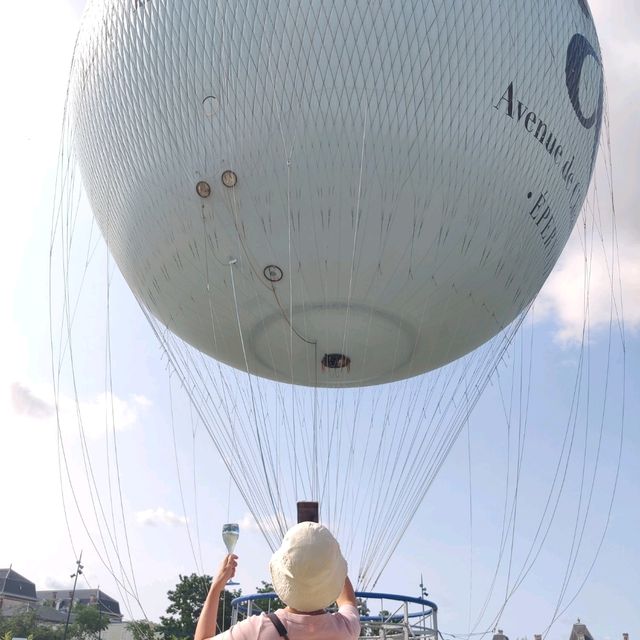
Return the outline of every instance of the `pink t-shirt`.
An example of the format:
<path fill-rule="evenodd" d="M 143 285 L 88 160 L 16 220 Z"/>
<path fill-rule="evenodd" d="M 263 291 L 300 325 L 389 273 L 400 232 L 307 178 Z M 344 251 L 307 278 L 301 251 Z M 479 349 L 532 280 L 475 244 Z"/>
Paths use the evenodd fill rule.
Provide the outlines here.
<path fill-rule="evenodd" d="M 289 640 L 356 640 L 360 633 L 360 621 L 357 609 L 352 605 L 342 605 L 336 613 L 327 613 L 315 615 L 295 614 L 282 609 L 275 612 L 286 628 Z M 281 640 L 278 632 L 269 618 L 262 614 L 241 621 L 226 631 L 215 636 L 216 640 Z"/>

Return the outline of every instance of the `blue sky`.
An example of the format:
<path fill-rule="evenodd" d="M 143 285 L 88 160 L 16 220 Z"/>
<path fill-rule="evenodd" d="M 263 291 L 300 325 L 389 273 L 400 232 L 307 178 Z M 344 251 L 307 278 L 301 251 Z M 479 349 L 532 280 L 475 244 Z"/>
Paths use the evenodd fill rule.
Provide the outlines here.
<path fill-rule="evenodd" d="M 119 598 L 117 586 L 92 546 L 73 506 L 67 502 L 73 550 L 65 522 L 59 489 L 57 437 L 52 402 L 48 315 L 48 257 L 53 191 L 66 78 L 81 2 L 11 3 L 2 9 L 0 42 L 6 99 L 0 104 L 5 219 L 9 228 L 3 244 L 1 293 L 8 312 L 3 314 L 0 416 L 4 477 L 3 501 L 6 525 L 0 529 L 0 566 L 12 566 L 44 588 L 67 586 L 77 550 L 83 549 L 88 582 Z M 267 575 L 268 550 L 202 428 L 193 436 L 188 410 L 173 380 L 174 430 L 169 417 L 169 378 L 166 364 L 144 318 L 116 272 L 111 289 L 114 402 L 124 511 L 140 600 L 153 620 L 166 609 L 165 593 L 181 574 L 204 568 L 210 573 L 223 551 L 218 529 L 228 517 L 242 522 L 239 581 L 248 592 Z M 624 293 L 627 363 L 625 440 L 616 500 L 604 545 L 582 592 L 550 632 L 550 638 L 565 637 L 576 617 L 581 617 L 597 637 L 618 638 L 623 631 L 640 635 L 640 486 L 638 429 L 640 374 L 640 226 L 637 215 L 640 131 L 635 106 L 640 103 L 640 10 L 631 0 L 611 9 L 606 2 L 591 3 L 606 62 L 620 264 Z M 486 595 L 497 561 L 503 513 L 507 459 L 506 424 L 497 390 L 509 391 L 511 366 L 507 362 L 469 420 L 470 464 L 464 430 L 380 581 L 380 589 L 414 594 L 422 572 L 431 597 L 440 605 L 440 630 L 460 634 L 470 629 Z M 574 338 L 582 326 L 580 286 L 584 251 L 576 234 L 536 305 L 531 390 L 512 559 L 512 577 L 523 563 L 550 489 L 570 409 L 569 397 L 579 351 Z M 562 582 L 575 522 L 583 451 L 593 460 L 595 430 L 590 431 L 584 448 L 584 415 L 579 418 L 575 447 L 557 516 L 535 564 L 506 607 L 499 623 L 511 637 L 540 634 L 550 621 Z M 82 322 L 74 328 L 81 404 L 85 416 L 86 442 L 101 486 L 107 494 L 105 451 L 113 451 L 112 435 L 105 434 L 104 357 L 105 291 L 101 247 L 97 249 L 93 282 L 82 294 Z M 579 587 L 597 547 L 606 518 L 616 464 L 620 419 L 615 404 L 609 406 L 592 508 L 568 593 Z M 591 297 L 590 383 L 584 383 L 596 407 L 607 349 L 607 281 L 601 257 L 595 255 Z M 82 451 L 71 415 L 75 410 L 66 378 L 61 407 L 67 451 L 78 486 L 79 501 L 92 536 L 100 544 L 83 472 Z M 505 597 L 507 567 L 503 558 L 495 591 L 477 632 L 485 630 Z M 617 399 L 622 381 L 619 351 L 614 350 L 608 392 Z M 115 528 L 123 534 L 116 486 L 112 484 Z M 173 445 L 174 431 L 186 506 L 181 503 Z M 78 229 L 78 241 L 86 240 L 90 227 L 88 216 Z M 472 494 L 473 528 L 469 522 L 469 486 Z M 511 431 L 516 435 L 519 422 L 512 416 Z M 189 543 L 188 531 L 194 540 L 195 560 Z M 514 465 L 513 438 L 509 465 Z"/>

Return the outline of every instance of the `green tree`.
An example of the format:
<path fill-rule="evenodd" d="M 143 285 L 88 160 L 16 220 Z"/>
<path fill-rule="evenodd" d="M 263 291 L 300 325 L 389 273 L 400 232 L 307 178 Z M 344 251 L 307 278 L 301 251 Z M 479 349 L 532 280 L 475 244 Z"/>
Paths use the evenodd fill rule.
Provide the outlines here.
<path fill-rule="evenodd" d="M 127 628 L 131 633 L 134 639 L 135 640 L 155 640 L 156 636 L 156 630 L 158 626 L 156 624 L 146 620 L 135 620 L 127 623 Z"/>
<path fill-rule="evenodd" d="M 35 611 L 31 610 L 25 610 L 9 617 L 0 617 L 0 633 L 3 638 L 7 635 L 25 638 L 29 636 L 35 629 L 37 625 Z"/>
<path fill-rule="evenodd" d="M 167 593 L 170 604 L 166 611 L 169 616 L 161 616 L 161 622 L 159 628 L 165 640 L 192 638 L 195 632 L 195 628 L 212 581 L 212 577 L 208 575 L 200 576 L 194 573 L 189 576 L 179 576 L 179 581 L 175 588 Z M 231 619 L 231 600 L 241 595 L 241 591 L 223 590 L 218 610 L 217 625 L 220 630 L 229 628 Z"/>
<path fill-rule="evenodd" d="M 87 640 L 98 637 L 101 631 L 105 630 L 109 625 L 109 620 L 108 616 L 101 612 L 98 606 L 94 605 L 85 605 L 77 603 L 74 608 L 74 622 L 71 637 L 81 640 Z"/>
<path fill-rule="evenodd" d="M 370 610 L 367 604 L 367 600 L 360 598 L 356 598 L 356 607 L 361 617 L 362 616 L 367 616 L 370 614 Z"/>
<path fill-rule="evenodd" d="M 27 637 L 30 640 L 62 640 L 64 636 L 64 632 L 63 628 L 57 628 L 39 623 Z"/>
<path fill-rule="evenodd" d="M 217 617 L 217 629 L 218 633 L 227 629 L 231 626 L 232 608 L 232 600 L 241 595 L 241 590 L 225 590 L 222 595 L 219 605 Z"/>
<path fill-rule="evenodd" d="M 257 599 L 253 601 L 253 607 L 254 613 L 258 613 L 262 611 L 266 612 L 273 611 L 280 608 L 284 608 L 286 606 L 277 596 L 272 599 L 265 598 L 263 599 Z M 263 593 L 274 593 L 274 587 L 270 582 L 261 581 L 261 586 L 256 587 L 256 593 L 260 594 Z"/>
<path fill-rule="evenodd" d="M 0 616 L 0 638 L 25 637 L 34 640 L 61 640 L 63 637 L 63 630 L 47 625 L 38 623 L 37 619 L 36 612 L 32 610 L 27 610 L 10 617 Z"/>

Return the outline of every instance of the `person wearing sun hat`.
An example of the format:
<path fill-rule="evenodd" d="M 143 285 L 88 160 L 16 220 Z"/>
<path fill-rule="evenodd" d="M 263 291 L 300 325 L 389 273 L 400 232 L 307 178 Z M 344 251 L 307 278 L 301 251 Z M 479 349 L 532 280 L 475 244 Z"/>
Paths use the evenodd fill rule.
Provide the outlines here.
<path fill-rule="evenodd" d="M 278 640 L 282 637 L 289 640 L 355 640 L 360 635 L 360 622 L 353 588 L 347 574 L 347 565 L 337 541 L 328 529 L 322 525 L 311 522 L 302 522 L 291 528 L 285 535 L 280 548 L 273 555 L 269 564 L 273 586 L 281 601 L 288 605 L 270 615 L 251 616 L 215 637 L 220 640 Z M 225 584 L 234 576 L 238 557 L 230 553 L 223 561 L 210 589 L 197 625 L 194 640 L 203 640 L 214 637 L 219 598 Z M 338 611 L 330 614 L 324 610 L 335 601 L 338 605 Z"/>

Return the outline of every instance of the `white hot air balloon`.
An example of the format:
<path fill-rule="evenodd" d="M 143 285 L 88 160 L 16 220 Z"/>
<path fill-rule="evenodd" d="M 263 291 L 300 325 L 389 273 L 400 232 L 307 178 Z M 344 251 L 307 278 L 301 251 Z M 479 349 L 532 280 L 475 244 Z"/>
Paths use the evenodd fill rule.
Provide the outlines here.
<path fill-rule="evenodd" d="M 53 235 L 59 238 L 65 306 L 55 362 L 74 362 L 70 337 L 77 313 L 68 283 L 77 200 L 73 173 L 78 165 L 91 206 L 112 255 L 144 311 L 188 400 L 189 413 L 175 422 L 191 421 L 194 470 L 197 421 L 202 424 L 272 550 L 294 520 L 297 500 L 319 502 L 319 517 L 342 542 L 361 589 L 375 585 L 495 371 L 501 403 L 505 403 L 498 370 L 512 357 L 512 390 L 520 388 L 518 415 L 525 430 L 533 359 L 507 350 L 529 306 L 557 261 L 580 211 L 593 172 L 603 114 L 603 78 L 597 35 L 586 1 L 504 3 L 499 1 L 244 0 L 238 3 L 209 0 L 90 0 L 74 52 L 60 160 L 60 195 Z M 607 399 L 615 386 L 604 384 L 603 407 L 625 406 Z M 104 380 L 113 380 L 109 350 Z M 598 416 L 584 393 L 589 416 Z"/>
<path fill-rule="evenodd" d="M 119 268 L 137 297 L 167 327 L 200 350 L 228 364 L 271 379 L 313 386 L 362 386 L 397 380 L 432 370 L 469 352 L 506 327 L 539 291 L 566 242 L 586 194 L 597 148 L 602 114 L 603 83 L 597 36 L 585 1 L 511 3 L 487 0 L 472 3 L 347 0 L 340 1 L 138 2 L 108 0 L 91 3 L 77 45 L 70 92 L 75 148 L 92 208 Z"/>

